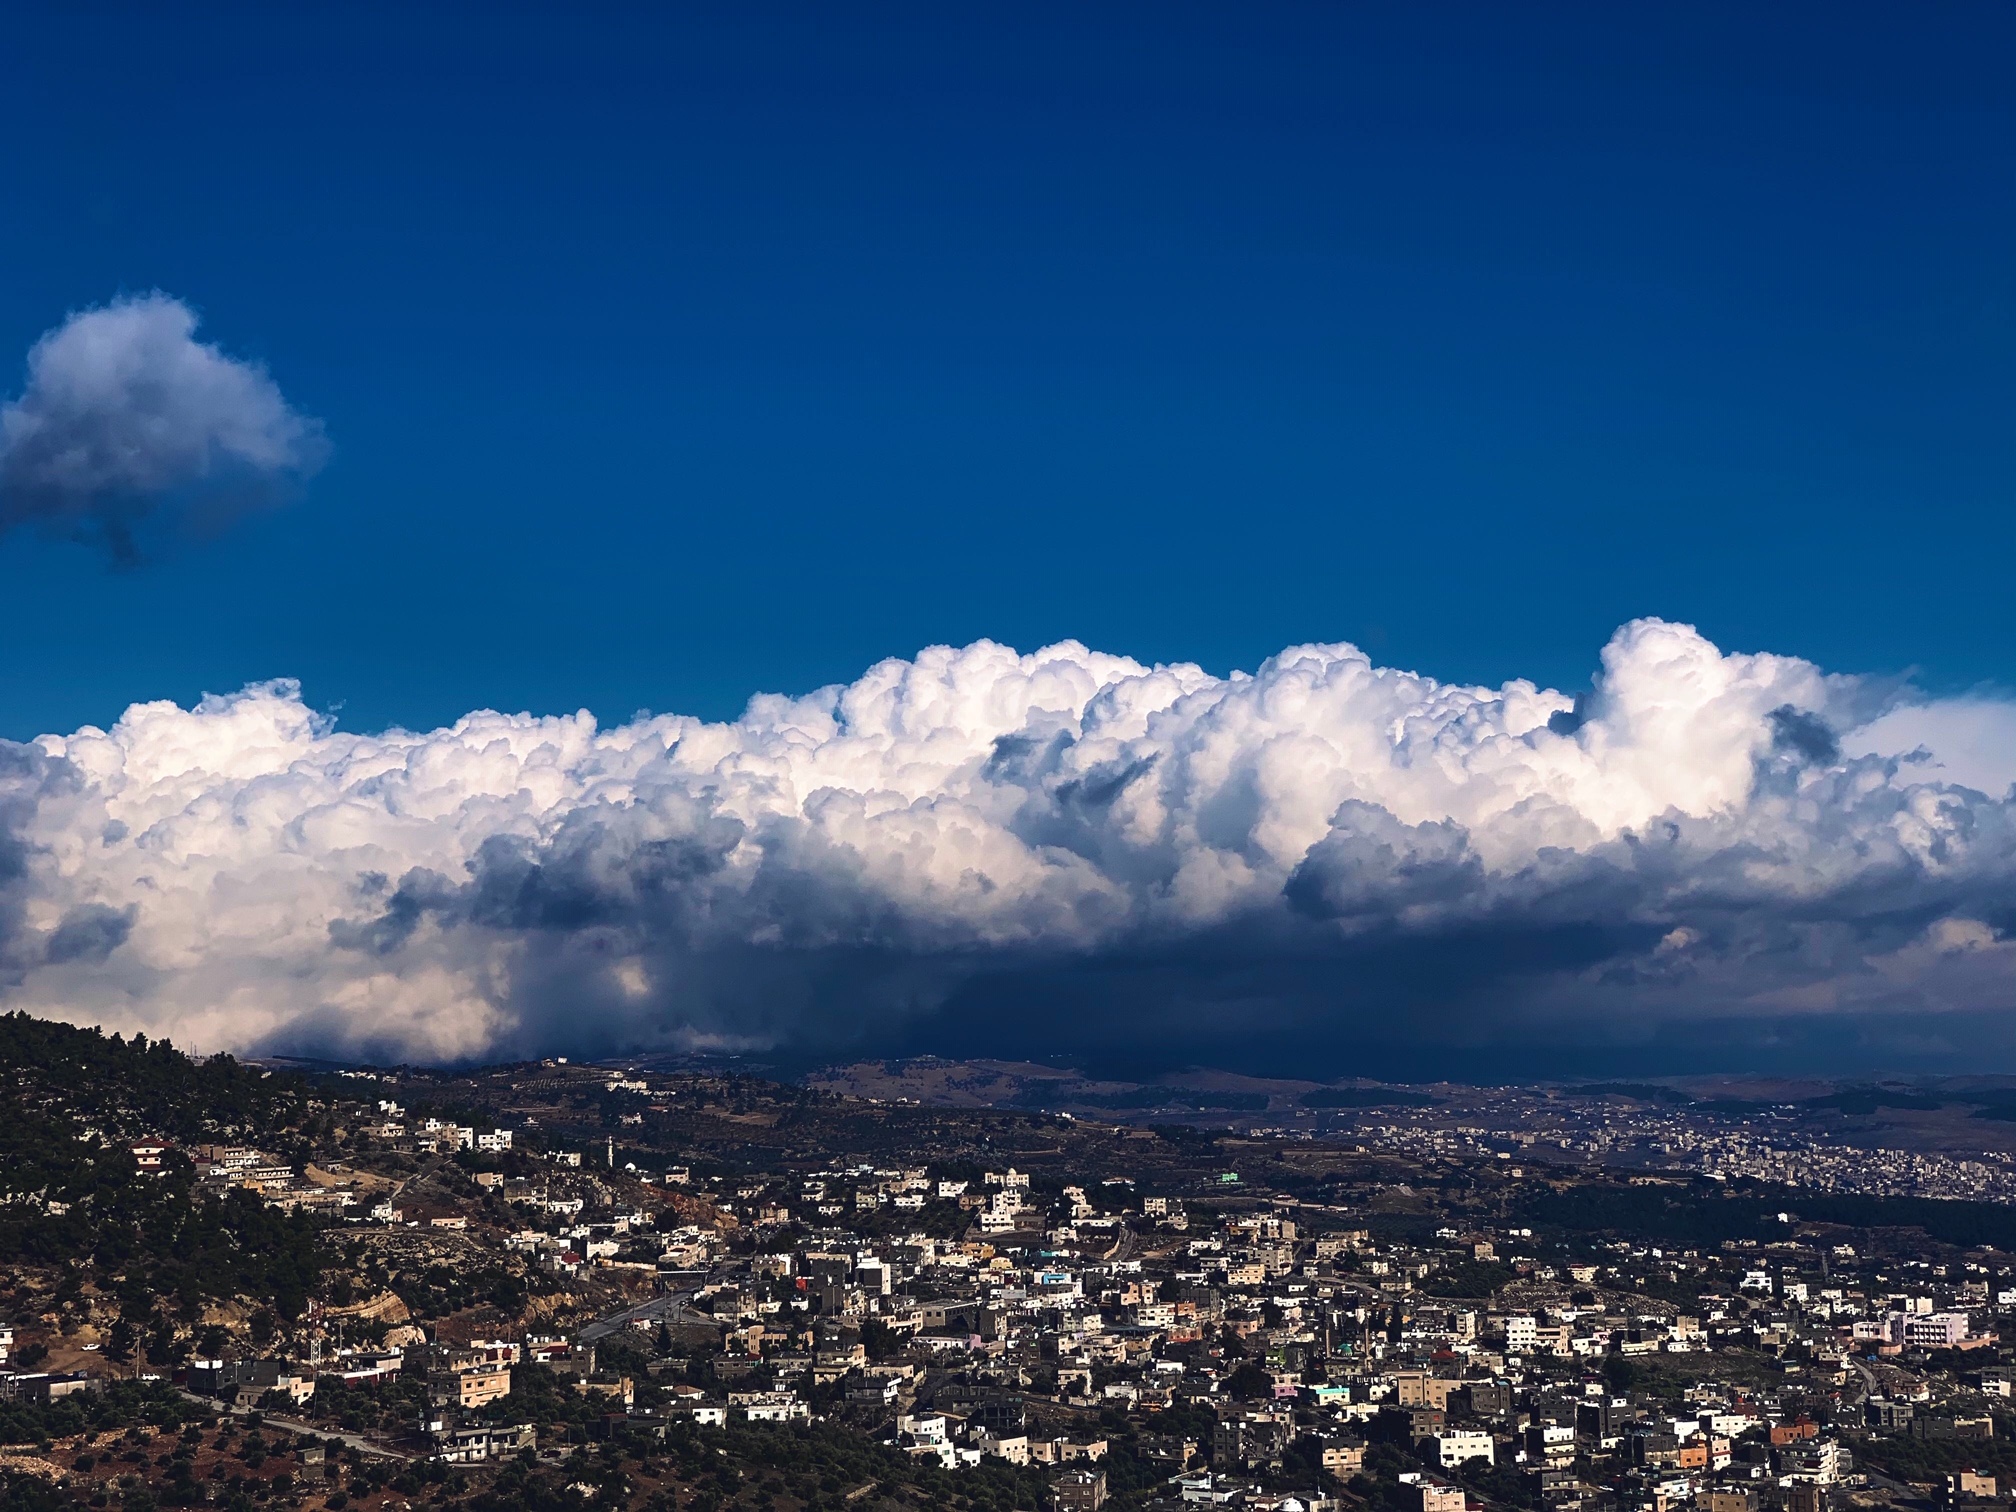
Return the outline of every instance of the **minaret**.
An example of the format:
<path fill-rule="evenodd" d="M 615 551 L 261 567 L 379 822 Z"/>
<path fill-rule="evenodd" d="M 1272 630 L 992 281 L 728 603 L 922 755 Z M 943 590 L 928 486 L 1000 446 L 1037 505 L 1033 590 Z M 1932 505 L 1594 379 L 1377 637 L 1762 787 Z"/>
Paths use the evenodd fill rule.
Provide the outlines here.
<path fill-rule="evenodd" d="M 607 1167 L 613 1170 L 613 1157 L 614 1153 L 613 1144 L 613 1136 L 608 1138 L 607 1151 Z"/>

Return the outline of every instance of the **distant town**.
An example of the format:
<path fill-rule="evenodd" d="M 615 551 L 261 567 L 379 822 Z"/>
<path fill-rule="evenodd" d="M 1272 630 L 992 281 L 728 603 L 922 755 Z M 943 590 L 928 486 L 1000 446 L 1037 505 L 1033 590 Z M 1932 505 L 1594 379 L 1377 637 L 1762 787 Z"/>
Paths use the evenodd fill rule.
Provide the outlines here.
<path fill-rule="evenodd" d="M 23 1505 L 748 1509 L 980 1508 L 1558 1509 L 1732 1512 L 2005 1503 L 2016 1489 L 2016 1203 L 1999 1089 L 1808 1088 L 1782 1102 L 1653 1083 L 1498 1089 L 1203 1082 L 1115 1089 L 1026 1068 L 924 1062 L 843 1068 L 795 1084 L 706 1064 L 536 1062 L 463 1072 L 242 1065 L 10 1018 L 0 1431 L 6 1494 Z"/>

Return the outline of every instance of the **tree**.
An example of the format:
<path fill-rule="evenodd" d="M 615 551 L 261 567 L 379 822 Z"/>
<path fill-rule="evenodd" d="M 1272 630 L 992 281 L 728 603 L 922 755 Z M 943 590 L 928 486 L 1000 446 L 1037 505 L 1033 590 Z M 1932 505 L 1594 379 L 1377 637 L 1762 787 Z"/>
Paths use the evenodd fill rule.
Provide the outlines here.
<path fill-rule="evenodd" d="M 1241 1364 L 1226 1381 L 1227 1389 L 1236 1397 L 1242 1400 L 1254 1400 L 1271 1396 L 1273 1392 L 1273 1378 L 1265 1369 L 1251 1362 Z"/>
<path fill-rule="evenodd" d="M 867 1355 L 873 1361 L 885 1360 L 901 1351 L 905 1342 L 894 1329 L 880 1319 L 866 1317 L 861 1324 L 860 1340 Z"/>

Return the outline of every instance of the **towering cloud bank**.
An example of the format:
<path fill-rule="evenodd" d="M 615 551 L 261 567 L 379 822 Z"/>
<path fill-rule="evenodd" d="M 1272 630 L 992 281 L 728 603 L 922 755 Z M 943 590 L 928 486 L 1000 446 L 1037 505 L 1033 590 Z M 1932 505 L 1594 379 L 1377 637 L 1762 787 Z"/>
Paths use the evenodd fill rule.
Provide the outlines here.
<path fill-rule="evenodd" d="M 803 698 L 758 697 L 732 725 L 662 716 L 603 731 L 590 719 L 477 714 L 432 733 L 341 734 L 278 683 L 184 708 L 139 704 L 114 726 L 0 748 L 0 1004 L 196 1044 L 426 1058 L 643 1044 L 812 1048 L 881 1041 L 954 1005 L 1097 1043 L 1168 1033 L 1194 1045 L 1284 1026 L 1335 1044 L 1411 1022 L 1478 1043 L 1600 1023 L 1611 1036 L 1656 1023 L 2016 1007 L 2016 851 L 2010 709 L 1994 703 L 1909 704 L 1791 657 L 1724 654 L 1688 627 L 1640 620 L 1611 639 L 1592 690 L 1577 700 L 1521 682 L 1481 689 L 1377 667 L 1351 646 L 1301 646 L 1224 680 L 1187 665 L 1150 667 L 1067 643 L 1024 656 L 993 643 L 930 650 Z"/>

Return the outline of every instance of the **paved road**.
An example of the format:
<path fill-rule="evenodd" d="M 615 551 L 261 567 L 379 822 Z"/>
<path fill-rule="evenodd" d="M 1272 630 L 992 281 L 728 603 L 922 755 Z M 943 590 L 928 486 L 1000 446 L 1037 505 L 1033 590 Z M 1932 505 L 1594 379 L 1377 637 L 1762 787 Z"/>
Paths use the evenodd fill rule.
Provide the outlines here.
<path fill-rule="evenodd" d="M 1847 1362 L 1860 1377 L 1863 1383 L 1861 1395 L 1856 1399 L 1856 1406 L 1871 1396 L 1878 1394 L 1879 1386 L 1873 1370 L 1860 1360 L 1850 1356 Z"/>
<path fill-rule="evenodd" d="M 443 1158 L 439 1153 L 431 1156 L 413 1173 L 394 1187 L 386 1200 L 396 1200 L 408 1186 L 416 1185 L 427 1181 L 442 1164 Z"/>
<path fill-rule="evenodd" d="M 659 1320 L 669 1323 L 678 1323 L 686 1305 L 696 1294 L 691 1291 L 682 1291 L 653 1298 L 645 1302 L 606 1316 L 585 1326 L 576 1333 L 576 1341 L 583 1344 L 593 1344 L 640 1320 Z"/>
<path fill-rule="evenodd" d="M 304 1436 L 312 1436 L 339 1443 L 364 1455 L 399 1460 L 407 1460 L 412 1457 L 359 1435 L 332 1429 L 326 1430 L 320 1426 L 268 1412 L 261 1412 L 262 1424 Z M 203 1407 L 206 1411 L 233 1417 L 245 1417 L 258 1409 L 229 1407 L 218 1399 L 176 1388 L 184 1398 Z"/>

